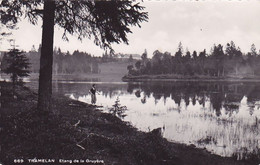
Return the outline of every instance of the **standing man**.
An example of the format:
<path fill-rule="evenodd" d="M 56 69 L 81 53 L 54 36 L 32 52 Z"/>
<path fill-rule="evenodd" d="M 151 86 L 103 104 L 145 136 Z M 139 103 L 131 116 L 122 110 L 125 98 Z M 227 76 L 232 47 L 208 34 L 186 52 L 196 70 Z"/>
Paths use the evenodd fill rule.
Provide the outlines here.
<path fill-rule="evenodd" d="M 91 89 L 89 91 L 91 95 L 91 102 L 92 104 L 96 104 L 96 86 L 97 85 L 93 84 Z"/>

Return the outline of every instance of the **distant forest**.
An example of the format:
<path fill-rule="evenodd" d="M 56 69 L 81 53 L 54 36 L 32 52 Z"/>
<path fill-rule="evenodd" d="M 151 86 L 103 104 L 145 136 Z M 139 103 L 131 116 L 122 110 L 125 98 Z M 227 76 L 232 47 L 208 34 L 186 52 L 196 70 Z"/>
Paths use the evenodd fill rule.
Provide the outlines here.
<path fill-rule="evenodd" d="M 247 53 L 242 53 L 239 47 L 236 47 L 235 43 L 232 40 L 229 44 L 228 42 L 225 47 L 222 44 L 214 45 L 213 46 L 208 54 L 205 49 L 199 53 L 195 51 L 191 52 L 187 50 L 184 53 L 183 47 L 180 41 L 177 51 L 174 56 L 167 52 L 163 53 L 157 50 L 153 52 L 153 55 L 151 59 L 147 58 L 147 54 L 146 50 L 142 55 L 142 59 L 137 61 L 135 65 L 131 65 L 127 66 L 128 71 L 128 75 L 132 76 L 147 75 L 174 74 L 178 75 L 193 76 L 198 76 L 202 75 L 209 76 L 221 77 L 232 76 L 246 76 L 244 75 L 259 76 L 260 74 L 260 52 L 257 52 L 256 48 L 254 44 L 251 45 L 251 51 Z"/>
<path fill-rule="evenodd" d="M 53 54 L 53 74 L 62 74 L 93 73 L 100 73 L 99 64 L 102 63 L 113 62 L 121 60 L 114 57 L 116 56 L 116 55 L 105 52 L 102 57 L 95 57 L 88 53 L 76 50 L 71 54 L 67 51 L 66 53 L 62 52 L 60 48 L 55 48 Z M 30 64 L 30 69 L 32 73 L 37 73 L 39 72 L 40 62 L 40 51 L 41 47 L 40 45 L 37 51 L 33 45 L 31 51 L 25 53 L 28 58 L 29 58 Z M 6 64 L 6 54 L 3 55 L 1 62 L 2 60 L 1 68 L 4 68 Z M 134 60 L 131 58 L 127 59 L 123 59 L 126 60 Z"/>

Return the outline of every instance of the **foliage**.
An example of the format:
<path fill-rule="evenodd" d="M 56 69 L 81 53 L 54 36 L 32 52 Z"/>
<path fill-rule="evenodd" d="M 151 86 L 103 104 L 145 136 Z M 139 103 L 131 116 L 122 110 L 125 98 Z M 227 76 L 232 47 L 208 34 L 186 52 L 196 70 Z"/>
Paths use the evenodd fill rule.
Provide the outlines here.
<path fill-rule="evenodd" d="M 63 35 L 63 39 L 68 40 L 67 34 L 76 35 L 81 40 L 84 38 L 93 38 L 96 45 L 98 45 L 103 48 L 111 48 L 111 43 L 118 43 L 123 42 L 128 43 L 128 40 L 126 36 L 127 33 L 131 33 L 129 26 L 132 25 L 140 27 L 140 22 L 147 21 L 148 17 L 147 12 L 141 12 L 145 8 L 138 3 L 135 3 L 131 1 L 95 1 L 83 0 L 79 1 L 69 0 L 60 1 L 56 0 L 55 3 L 55 24 L 62 28 L 64 31 Z M 5 25 L 15 25 L 23 15 L 33 24 L 37 24 L 39 18 L 42 17 L 43 11 L 42 9 L 43 5 L 46 1 L 42 0 L 18 1 L 16 0 L 3 0 L 0 4 L 1 22 Z"/>
<path fill-rule="evenodd" d="M 141 60 L 146 60 L 147 58 L 147 50 L 145 48 L 145 50 L 141 57 L 143 59 Z"/>
<path fill-rule="evenodd" d="M 102 63 L 112 62 L 116 62 L 118 60 L 115 58 L 110 58 L 110 56 L 95 57 L 90 54 L 89 53 L 76 50 L 72 53 L 68 52 L 62 52 L 60 48 L 55 47 L 53 53 L 53 73 L 56 74 L 68 74 L 89 73 L 100 73 L 99 65 Z M 26 53 L 26 54 L 29 59 L 31 64 L 31 69 L 30 67 L 31 72 L 36 73 L 38 73 L 40 68 L 40 49 L 36 50 L 35 48 L 32 48 L 32 50 Z"/>
<path fill-rule="evenodd" d="M 13 49 L 4 55 L 3 60 L 3 64 L 2 71 L 7 74 L 9 74 L 11 75 L 11 79 L 14 85 L 19 80 L 17 79 L 29 76 L 30 71 L 29 70 L 30 65 L 29 60 L 23 52 L 17 49 Z M 21 81 L 23 80 L 21 79 L 20 79 Z"/>
<path fill-rule="evenodd" d="M 131 74 L 133 72 L 134 66 L 132 65 L 128 65 L 127 68 L 128 72 Z"/>
<path fill-rule="evenodd" d="M 127 107 L 125 106 L 121 106 L 120 101 L 118 96 L 117 98 L 114 105 L 112 106 L 114 107 L 109 110 L 111 114 L 114 114 L 112 115 L 119 117 L 119 118 L 123 118 L 127 115 L 124 114 L 127 109 Z"/>
<path fill-rule="evenodd" d="M 225 50 L 223 45 L 219 44 L 213 46 L 210 53 L 206 53 L 206 49 L 198 53 L 194 50 L 192 54 L 187 49 L 186 53 L 183 53 L 183 48 L 181 42 L 179 43 L 178 48 L 174 56 L 171 55 L 171 53 L 167 52 L 154 51 L 152 58 L 144 60 L 144 59 L 137 61 L 135 65 L 135 68 L 131 68 L 128 73 L 130 75 L 149 75 L 168 74 L 172 74 L 190 76 L 198 75 L 219 77 L 232 76 L 255 75 L 260 76 L 260 56 L 257 52 L 254 43 L 251 47 L 251 51 L 246 54 L 241 52 L 240 48 L 235 46 L 234 42 L 232 41 L 226 45 Z"/>

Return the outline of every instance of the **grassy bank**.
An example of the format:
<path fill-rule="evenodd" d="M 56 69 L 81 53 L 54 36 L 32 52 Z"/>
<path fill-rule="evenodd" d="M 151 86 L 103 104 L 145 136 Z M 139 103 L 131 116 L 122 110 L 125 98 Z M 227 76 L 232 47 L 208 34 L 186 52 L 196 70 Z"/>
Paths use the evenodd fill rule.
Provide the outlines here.
<path fill-rule="evenodd" d="M 113 164 L 125 165 L 130 164 L 165 165 L 163 164 L 176 165 L 229 165 L 258 164 L 257 160 L 243 161 L 237 161 L 233 158 L 223 158 L 219 156 L 211 154 L 205 150 L 181 144 L 171 143 L 161 137 L 158 129 L 147 133 L 141 132 L 134 128 L 128 123 L 122 121 L 118 118 L 106 113 L 103 113 L 94 106 L 73 100 L 57 94 L 53 94 L 53 109 L 51 113 L 38 112 L 36 108 L 37 102 L 37 94 L 25 87 L 18 87 L 13 98 L 10 83 L 0 82 L 1 98 L 0 135 L 1 140 L 0 143 L 1 147 L 0 162 L 5 165 L 14 164 L 14 160 L 23 160 L 27 164 L 38 164 L 36 163 L 29 163 L 28 160 L 34 158 L 47 161 L 55 159 L 55 163 L 44 163 L 47 164 L 66 164 L 64 163 L 58 163 L 60 159 L 71 161 L 76 160 L 86 161 L 78 164 L 86 164 L 87 158 L 89 161 L 100 160 L 99 164 L 104 164 L 108 165 Z"/>
<path fill-rule="evenodd" d="M 243 75 L 235 76 L 237 75 L 223 76 L 218 77 L 214 76 L 200 75 L 192 75 L 194 76 L 186 75 L 167 74 L 162 74 L 158 75 L 140 75 L 138 76 L 126 75 L 121 79 L 126 82 L 133 81 L 190 81 L 211 82 L 215 81 L 224 82 L 229 82 L 233 81 L 242 82 L 260 82 L 260 77 L 258 76 L 247 75 Z"/>

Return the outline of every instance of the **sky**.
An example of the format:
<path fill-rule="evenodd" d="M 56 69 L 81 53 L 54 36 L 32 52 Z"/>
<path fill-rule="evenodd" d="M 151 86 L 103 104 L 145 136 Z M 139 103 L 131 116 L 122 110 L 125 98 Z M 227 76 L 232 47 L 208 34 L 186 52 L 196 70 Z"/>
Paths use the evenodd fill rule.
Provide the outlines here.
<path fill-rule="evenodd" d="M 116 53 L 141 54 L 147 49 L 148 57 L 152 57 L 152 53 L 156 50 L 163 52 L 167 51 L 174 55 L 180 42 L 182 42 L 184 50 L 195 51 L 201 51 L 205 49 L 208 53 L 214 44 L 220 44 L 225 45 L 232 40 L 235 44 L 241 48 L 242 52 L 246 52 L 250 51 L 250 47 L 254 43 L 257 49 L 260 50 L 260 23 L 259 19 L 260 13 L 260 0 L 234 1 L 203 0 L 199 1 L 176 1 L 170 0 L 160 1 L 153 0 L 141 2 L 141 5 L 145 6 L 149 16 L 148 22 L 141 23 L 141 28 L 135 27 L 131 27 L 132 33 L 128 34 L 129 46 L 123 43 L 112 45 Z M 18 25 L 19 29 L 14 31 L 12 36 L 7 37 L 15 40 L 20 49 L 27 51 L 31 49 L 33 44 L 37 49 L 41 41 L 41 22 L 39 21 L 37 26 L 33 26 L 26 20 L 22 20 Z M 90 53 L 96 56 L 101 56 L 104 51 L 93 43 L 90 39 L 85 39 L 81 42 L 74 36 L 69 36 L 69 42 L 62 40 L 62 29 L 55 27 L 54 45 L 61 48 L 63 52 L 78 50 Z M 10 48 L 10 44 L 6 39 L 1 41 L 0 50 L 6 50 Z"/>

